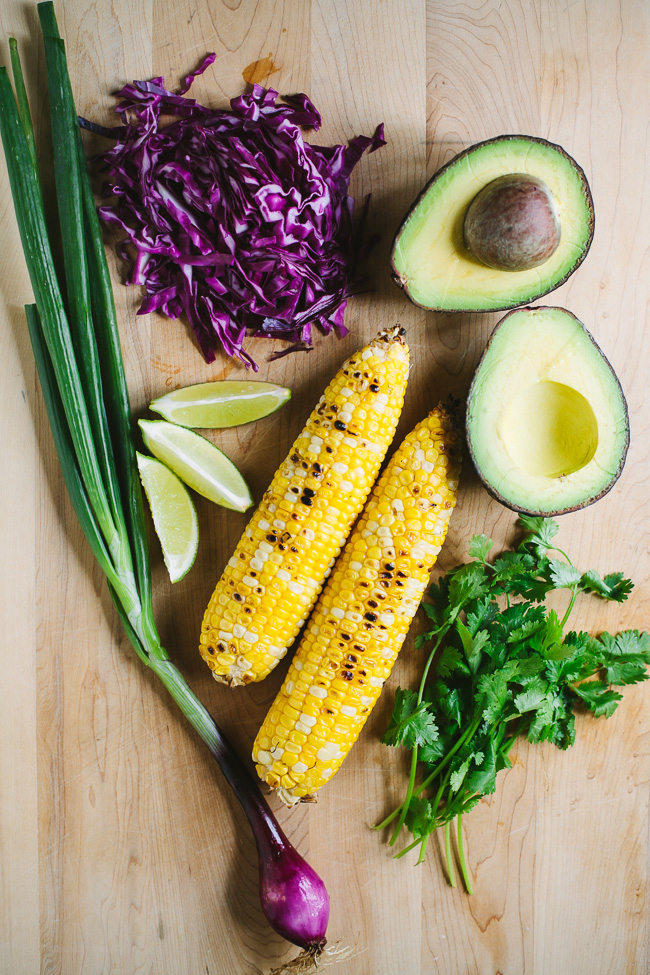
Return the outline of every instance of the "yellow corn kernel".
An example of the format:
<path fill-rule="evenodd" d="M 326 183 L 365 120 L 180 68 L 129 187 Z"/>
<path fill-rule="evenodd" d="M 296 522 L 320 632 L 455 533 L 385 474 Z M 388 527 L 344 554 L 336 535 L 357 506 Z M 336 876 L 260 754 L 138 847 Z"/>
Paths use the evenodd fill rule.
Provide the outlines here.
<path fill-rule="evenodd" d="M 261 501 L 213 593 L 202 622 L 199 650 L 217 680 L 234 686 L 264 679 L 283 657 L 313 607 L 327 575 L 367 497 L 393 437 L 402 408 L 409 367 L 409 353 L 399 325 L 381 332 L 369 345 L 352 355 L 343 365 L 322 396 Z M 369 420 L 358 404 L 368 400 L 381 406 L 379 430 L 372 434 Z M 356 425 L 353 437 L 349 425 L 354 419 Z"/>
<path fill-rule="evenodd" d="M 432 568 L 444 540 L 455 501 L 460 469 L 459 436 L 455 429 L 452 409 L 440 405 L 406 437 L 381 476 L 321 595 L 282 686 L 254 743 L 253 756 L 258 774 L 289 806 L 314 794 L 339 768 L 367 719 L 398 654 L 427 585 Z M 417 528 L 400 541 L 400 558 L 385 555 L 400 515 L 413 510 L 418 503 L 423 511 L 417 510 Z M 293 749 L 286 753 L 286 729 L 292 722 L 306 736 L 299 755 Z M 396 478 L 400 470 L 409 471 L 425 450 L 425 478 Z M 312 685 L 299 679 L 308 662 L 318 661 L 318 674 Z M 448 458 L 442 472 L 426 459 L 426 453 L 436 451 Z M 276 750 L 288 769 L 278 782 L 271 756 Z M 398 484 L 396 496 L 387 499 L 386 488 Z M 350 601 L 340 599 L 342 591 L 351 591 Z M 433 488 L 433 502 L 424 494 L 427 487 Z M 285 720 L 299 711 L 298 719 Z M 270 750 L 261 747 L 271 741 Z"/>

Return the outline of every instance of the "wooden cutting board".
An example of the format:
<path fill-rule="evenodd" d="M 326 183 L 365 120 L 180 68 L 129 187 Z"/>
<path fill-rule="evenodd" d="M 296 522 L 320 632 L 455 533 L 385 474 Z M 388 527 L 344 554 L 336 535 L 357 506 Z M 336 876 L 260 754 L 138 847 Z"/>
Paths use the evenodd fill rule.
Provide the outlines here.
<path fill-rule="evenodd" d="M 400 434 L 450 391 L 462 399 L 497 315 L 431 315 L 412 306 L 389 280 L 386 256 L 398 222 L 429 176 L 461 148 L 495 135 L 517 132 L 545 137 L 564 146 L 587 171 L 595 199 L 597 236 L 585 264 L 550 300 L 569 307 L 591 330 L 622 380 L 631 411 L 632 439 L 627 466 L 615 489 L 594 507 L 562 518 L 560 540 L 582 569 L 622 570 L 638 583 L 632 598 L 620 607 L 585 599 L 574 623 L 594 631 L 646 627 L 650 608 L 648 486 L 650 478 L 648 374 L 650 370 L 648 120 L 650 9 L 644 0 L 604 0 L 568 4 L 562 0 L 429 0 L 143 0 L 60 0 L 56 5 L 80 114 L 110 125 L 113 91 L 129 80 L 162 74 L 173 86 L 211 50 L 218 58 L 191 92 L 209 105 L 223 106 L 253 79 L 284 93 L 306 91 L 323 115 L 321 143 L 341 142 L 385 122 L 388 146 L 361 161 L 351 183 L 357 199 L 371 192 L 370 227 L 381 234 L 371 270 L 372 290 L 349 302 L 345 339 L 317 337 L 314 351 L 269 362 L 275 343 L 250 341 L 261 377 L 293 389 L 291 405 L 261 423 L 212 437 L 242 468 L 258 500 L 323 387 L 345 357 L 383 326 L 399 320 L 407 329 L 414 362 Z M 130 650 L 65 496 L 30 352 L 22 307 L 31 298 L 3 163 L 0 167 L 0 329 L 3 475 L 0 481 L 3 700 L 0 709 L 0 972 L 4 975 L 251 975 L 269 970 L 295 953 L 269 929 L 258 906 L 255 849 L 247 824 L 206 750 Z M 392 807 L 405 783 L 405 760 L 379 744 L 396 686 L 414 681 L 419 663 L 410 639 L 375 712 L 342 770 L 313 805 L 277 812 L 289 836 L 325 878 L 333 902 L 328 937 L 342 949 L 335 971 L 345 975 L 639 975 L 650 971 L 647 884 L 650 714 L 647 686 L 631 687 L 611 720 L 578 719 L 576 747 L 564 754 L 549 746 L 517 747 L 514 767 L 465 822 L 475 895 L 447 887 L 437 842 L 423 866 L 393 858 L 384 837 L 367 828 Z M 211 590 L 246 520 L 206 504 L 199 504 L 201 540 L 197 565 L 173 588 L 154 548 L 154 602 L 167 649 L 245 757 L 283 671 L 254 687 L 231 691 L 214 683 L 195 650 L 200 620 Z M 241 364 L 222 358 L 206 366 L 184 325 L 154 316 L 135 318 L 139 294 L 120 283 L 123 270 L 110 258 L 134 411 L 143 416 L 150 398 L 178 385 L 246 374 Z M 514 539 L 515 516 L 487 497 L 468 462 L 441 567 L 463 560 L 472 532 L 492 534 L 498 546 Z M 45 125 L 44 70 L 35 6 L 4 0 L 0 7 L 2 58 L 8 64 L 8 34 L 19 38 L 37 121 Z"/>

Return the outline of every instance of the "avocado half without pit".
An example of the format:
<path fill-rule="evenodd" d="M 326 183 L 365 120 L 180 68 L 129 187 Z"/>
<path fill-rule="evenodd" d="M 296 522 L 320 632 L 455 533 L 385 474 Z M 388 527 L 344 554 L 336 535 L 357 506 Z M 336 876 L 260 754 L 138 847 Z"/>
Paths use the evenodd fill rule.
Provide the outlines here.
<path fill-rule="evenodd" d="M 466 419 L 467 442 L 474 465 L 488 492 L 506 506 L 521 513 L 550 516 L 570 512 L 595 502 L 610 490 L 622 471 L 629 442 L 629 421 L 625 397 L 612 367 L 586 328 L 573 314 L 562 308 L 540 306 L 512 311 L 496 325 L 477 368 L 468 395 Z"/>
<path fill-rule="evenodd" d="M 539 138 L 519 135 L 506 135 L 472 146 L 451 160 L 425 187 L 401 225 L 394 240 L 391 255 L 392 277 L 415 304 L 436 311 L 500 311 L 525 304 L 557 288 L 576 270 L 588 252 L 594 233 L 594 212 L 590 189 L 584 171 L 561 147 Z"/>

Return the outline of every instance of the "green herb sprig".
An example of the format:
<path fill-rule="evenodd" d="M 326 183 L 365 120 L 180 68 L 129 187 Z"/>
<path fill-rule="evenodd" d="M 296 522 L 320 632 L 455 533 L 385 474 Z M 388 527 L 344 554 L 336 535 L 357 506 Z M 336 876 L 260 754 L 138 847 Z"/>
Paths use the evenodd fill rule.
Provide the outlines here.
<path fill-rule="evenodd" d="M 619 572 L 601 577 L 593 570 L 580 574 L 566 553 L 554 544 L 559 525 L 550 518 L 520 516 L 524 535 L 516 550 L 503 551 L 493 562 L 487 561 L 494 542 L 484 535 L 474 535 L 468 550 L 471 561 L 452 570 L 429 589 L 429 600 L 422 605 L 432 625 L 415 643 L 428 651 L 417 690 L 397 689 L 391 721 L 381 741 L 411 750 L 410 772 L 404 801 L 375 828 L 393 827 L 390 843 L 394 845 L 405 826 L 414 840 L 397 854 L 398 858 L 419 845 L 418 863 L 424 859 L 430 834 L 443 826 L 449 883 L 455 886 L 450 827 L 456 818 L 459 862 L 465 888 L 473 892 L 463 845 L 462 816 L 495 789 L 498 771 L 511 767 L 509 753 L 520 735 L 534 743 L 548 741 L 565 750 L 575 742 L 575 710 L 582 705 L 598 717 L 612 715 L 623 695 L 614 688 L 647 680 L 650 661 L 650 635 L 635 630 L 593 636 L 586 632 L 564 631 L 578 594 L 591 593 L 603 599 L 624 602 L 634 585 Z M 562 618 L 544 602 L 552 590 L 566 590 L 570 599 Z"/>

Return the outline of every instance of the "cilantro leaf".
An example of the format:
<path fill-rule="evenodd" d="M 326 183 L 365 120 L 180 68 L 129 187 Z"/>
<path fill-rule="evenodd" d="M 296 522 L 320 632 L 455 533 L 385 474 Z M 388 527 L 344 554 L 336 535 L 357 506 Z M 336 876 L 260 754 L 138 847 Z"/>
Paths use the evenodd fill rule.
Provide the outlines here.
<path fill-rule="evenodd" d="M 535 712 L 527 733 L 528 740 L 533 743 L 548 741 L 565 750 L 575 742 L 575 721 L 572 707 L 567 701 L 567 693 L 562 689 L 550 688 L 545 697 Z"/>
<path fill-rule="evenodd" d="M 529 678 L 535 676 L 543 671 L 546 665 L 546 660 L 536 653 L 532 653 L 524 657 L 511 661 L 517 666 L 513 672 L 513 676 L 516 674 L 524 683 Z"/>
<path fill-rule="evenodd" d="M 475 634 L 479 627 L 489 625 L 498 613 L 498 605 L 490 596 L 486 596 L 474 602 L 474 609 L 466 612 L 466 624 L 471 633 Z"/>
<path fill-rule="evenodd" d="M 572 709 L 563 708 L 561 713 L 556 717 L 548 740 L 557 747 L 564 750 L 574 745 L 576 736 L 575 727 L 575 716 Z"/>
<path fill-rule="evenodd" d="M 495 619 L 494 624 L 494 628 L 503 642 L 508 642 L 509 636 L 514 632 L 520 629 L 531 616 L 531 608 L 524 603 L 514 603 L 502 611 Z M 533 618 L 540 618 L 539 613 L 533 614 Z"/>
<path fill-rule="evenodd" d="M 425 836 L 429 831 L 431 823 L 434 817 L 433 810 L 431 802 L 424 797 L 417 797 L 413 796 L 410 801 L 407 814 L 405 819 L 405 823 L 416 840 Z"/>
<path fill-rule="evenodd" d="M 580 582 L 580 587 L 582 591 L 594 593 L 601 598 L 618 602 L 624 602 L 634 587 L 633 582 L 629 579 L 625 578 L 621 572 L 611 573 L 602 578 L 595 570 L 589 570 L 582 575 Z"/>
<path fill-rule="evenodd" d="M 521 514 L 519 517 L 519 522 L 526 530 L 527 534 L 520 546 L 520 549 L 529 547 L 534 549 L 539 557 L 543 556 L 547 550 L 553 548 L 552 542 L 559 529 L 557 522 L 552 519 L 539 516 L 531 516 Z"/>
<path fill-rule="evenodd" d="M 447 747 L 446 742 L 439 738 L 434 742 L 420 747 L 418 755 L 420 762 L 425 765 L 437 765 L 440 759 L 444 756 Z"/>
<path fill-rule="evenodd" d="M 445 725 L 445 731 L 449 733 L 460 728 L 463 722 L 464 705 L 458 687 L 449 688 L 442 680 L 438 680 L 425 691 L 424 698 L 428 703 L 431 711 L 438 716 L 439 723 Z"/>
<path fill-rule="evenodd" d="M 426 708 L 426 704 L 423 703 L 420 710 L 413 715 L 406 727 L 406 732 L 403 739 L 403 744 L 407 747 L 412 748 L 416 745 L 421 746 L 431 745 L 435 743 L 439 736 L 438 728 L 433 714 Z"/>
<path fill-rule="evenodd" d="M 649 678 L 645 663 L 638 661 L 621 658 L 605 668 L 605 672 L 608 684 L 619 686 L 643 682 Z"/>
<path fill-rule="evenodd" d="M 634 584 L 631 579 L 624 577 L 623 572 L 607 573 L 603 578 L 603 582 L 609 591 L 608 598 L 615 601 L 620 602 L 625 601 L 634 588 Z"/>
<path fill-rule="evenodd" d="M 417 696 L 416 692 L 410 690 L 406 690 L 398 686 L 396 690 L 393 708 L 388 728 L 380 740 L 385 744 L 397 747 L 402 743 L 403 737 L 403 727 L 412 715 L 414 710 L 417 706 Z"/>
<path fill-rule="evenodd" d="M 486 594 L 489 588 L 489 582 L 485 567 L 479 563 L 473 562 L 462 566 L 452 574 L 449 584 L 449 597 L 450 605 L 460 611 L 467 603 L 480 598 Z"/>
<path fill-rule="evenodd" d="M 468 668 L 459 649 L 450 643 L 445 647 L 437 661 L 436 670 L 438 675 L 445 678 L 455 671 L 469 672 Z"/>
<path fill-rule="evenodd" d="M 463 713 L 463 709 L 459 689 L 455 688 L 445 694 L 444 703 L 442 706 L 442 712 L 448 719 L 456 724 L 459 729 L 462 725 Z"/>
<path fill-rule="evenodd" d="M 553 657 L 553 650 L 561 645 L 563 636 L 562 626 L 556 612 L 553 608 L 548 614 L 546 620 L 546 625 L 543 632 L 540 647 L 541 652 L 545 656 Z"/>
<path fill-rule="evenodd" d="M 575 653 L 579 653 L 583 661 L 586 668 L 591 668 L 592 671 L 598 667 L 603 655 L 603 648 L 604 644 L 597 638 L 584 631 L 571 631 L 565 635 L 564 643 L 572 648 Z"/>
<path fill-rule="evenodd" d="M 489 553 L 494 544 L 492 539 L 484 534 L 475 534 L 472 539 L 469 546 L 468 551 L 470 558 L 475 559 L 481 562 L 486 562 Z"/>
<path fill-rule="evenodd" d="M 496 776 L 498 771 L 496 742 L 491 738 L 488 743 L 486 752 L 482 754 L 482 759 L 479 763 L 475 758 L 475 768 L 469 770 L 464 783 L 467 793 L 477 792 L 484 796 L 492 793 L 496 790 Z"/>
<path fill-rule="evenodd" d="M 546 628 L 546 613 L 544 608 L 540 606 L 533 606 L 526 614 L 520 626 L 512 628 L 508 635 L 507 639 L 508 643 L 513 644 L 525 641 L 529 641 L 538 633 L 543 632 Z"/>
<path fill-rule="evenodd" d="M 605 682 L 598 680 L 591 680 L 574 686 L 573 690 L 584 702 L 591 711 L 598 717 L 602 716 L 609 717 L 613 714 L 622 698 L 622 693 L 610 689 Z"/>
<path fill-rule="evenodd" d="M 649 678 L 647 667 L 650 662 L 650 636 L 645 633 L 641 634 L 637 631 L 623 631 L 614 637 L 609 634 L 602 634 L 598 644 L 602 652 L 602 663 L 609 684 L 622 685 L 641 682 Z"/>
<path fill-rule="evenodd" d="M 565 642 L 563 645 L 567 651 L 567 655 L 563 659 L 553 660 L 547 660 L 545 668 L 545 673 L 548 680 L 555 685 L 560 685 L 569 683 L 578 680 L 582 675 L 584 662 L 580 655 L 570 648 Z"/>
<path fill-rule="evenodd" d="M 534 680 L 519 694 L 515 697 L 514 702 L 515 706 L 520 713 L 539 710 L 547 700 L 548 684 L 540 678 Z"/>
<path fill-rule="evenodd" d="M 445 612 L 447 608 L 429 601 L 422 601 L 421 606 L 427 617 L 435 623 L 439 625 L 443 623 L 445 618 Z M 431 639 L 432 634 L 430 633 L 426 638 Z"/>
<path fill-rule="evenodd" d="M 635 655 L 638 659 L 650 664 L 650 634 L 646 632 L 641 633 L 637 630 L 620 631 L 613 639 L 610 634 L 601 634 L 600 642 L 612 652 L 622 654 Z"/>
<path fill-rule="evenodd" d="M 479 630 L 474 636 L 461 620 L 457 618 L 456 623 L 456 629 L 459 635 L 467 661 L 468 666 L 472 673 L 476 673 L 483 653 L 483 649 L 489 641 L 489 633 L 485 630 Z"/>
<path fill-rule="evenodd" d="M 478 693 L 483 696 L 483 716 L 486 723 L 494 724 L 508 701 L 508 680 L 504 671 L 498 670 L 490 674 L 482 674 L 477 683 Z"/>
<path fill-rule="evenodd" d="M 515 603 L 496 615 L 490 627 L 490 645 L 488 651 L 495 664 L 503 666 L 513 650 L 510 640 L 511 635 L 521 631 L 525 624 L 533 607 L 523 603 Z"/>
<path fill-rule="evenodd" d="M 511 552 L 505 552 L 493 564 L 494 571 L 493 584 L 495 590 L 521 595 L 525 594 L 536 581 L 538 567 L 534 558 L 529 553 Z"/>
<path fill-rule="evenodd" d="M 549 560 L 550 575 L 557 589 L 563 588 L 574 589 L 579 586 L 582 578 L 578 570 L 573 566 L 566 562 L 556 559 Z"/>
<path fill-rule="evenodd" d="M 549 592 L 555 588 L 548 569 L 549 563 L 549 559 L 544 559 L 538 563 L 537 574 L 533 576 L 531 573 L 528 577 L 522 577 L 521 586 L 518 592 L 523 598 L 538 603 L 543 603 Z M 525 581 L 525 588 L 523 584 Z"/>
<path fill-rule="evenodd" d="M 462 785 L 469 768 L 470 759 L 469 757 L 451 773 L 449 782 L 452 792 L 458 792 Z"/>
<path fill-rule="evenodd" d="M 395 746 L 403 746 L 411 749 L 417 745 L 426 745 L 434 743 L 438 737 L 438 729 L 433 714 L 428 710 L 427 703 L 423 701 L 418 704 L 417 695 L 414 691 L 397 688 L 392 716 L 388 727 L 381 740 L 385 744 Z"/>

